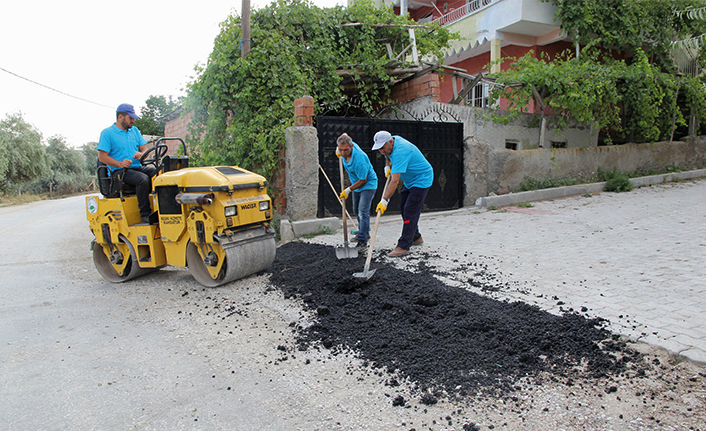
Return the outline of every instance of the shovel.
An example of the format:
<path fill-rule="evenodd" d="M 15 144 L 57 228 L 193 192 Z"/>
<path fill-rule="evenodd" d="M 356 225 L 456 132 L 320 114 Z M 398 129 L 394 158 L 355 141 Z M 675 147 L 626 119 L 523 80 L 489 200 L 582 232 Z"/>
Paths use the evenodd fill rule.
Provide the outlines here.
<path fill-rule="evenodd" d="M 369 279 L 373 276 L 377 269 L 369 270 L 372 256 L 373 249 L 375 244 L 376 236 L 381 216 L 382 215 L 380 211 L 377 211 L 376 219 L 372 235 L 368 249 L 368 252 L 363 272 L 354 273 L 352 277 L 360 278 Z M 390 180 L 390 176 L 388 176 L 386 182 L 385 186 L 383 189 L 383 195 L 386 190 Z"/>
<path fill-rule="evenodd" d="M 346 216 L 345 199 L 340 199 L 342 204 L 343 233 L 344 235 L 344 247 L 336 247 L 336 257 L 339 259 L 358 258 L 358 250 L 354 247 L 349 247 L 348 241 L 347 220 Z M 344 186 L 343 165 L 342 158 L 339 158 L 339 166 L 341 182 L 341 190 L 344 190 Z"/>
<path fill-rule="evenodd" d="M 334 187 L 326 173 L 321 165 L 319 163 L 319 168 L 330 186 L 333 192 L 335 196 L 337 193 Z M 355 221 L 350 215 L 346 209 L 346 214 L 351 223 L 352 223 L 355 230 L 350 233 L 354 236 L 357 232 L 357 225 Z"/>

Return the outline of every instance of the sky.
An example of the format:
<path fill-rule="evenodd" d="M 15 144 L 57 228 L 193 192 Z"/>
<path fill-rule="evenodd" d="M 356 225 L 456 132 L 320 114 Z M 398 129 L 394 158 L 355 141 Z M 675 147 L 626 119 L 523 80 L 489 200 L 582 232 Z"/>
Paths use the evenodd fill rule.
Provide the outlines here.
<path fill-rule="evenodd" d="M 101 130 L 114 123 L 116 107 L 123 102 L 133 104 L 140 115 L 140 109 L 151 95 L 181 97 L 195 74 L 194 65 L 206 63 L 221 23 L 233 12 L 240 14 L 241 1 L 207 0 L 186 3 L 162 0 L 147 0 L 131 3 L 89 0 L 42 1 L 25 0 L 3 2 L 0 11 L 0 120 L 11 114 L 18 113 L 41 132 L 44 140 L 56 135 L 62 135 L 69 146 L 77 148 L 86 143 L 97 141 Z M 314 4 L 323 7 L 345 4 L 345 0 L 314 0 Z M 259 9 L 269 4 L 270 0 L 251 0 L 251 9 Z"/>

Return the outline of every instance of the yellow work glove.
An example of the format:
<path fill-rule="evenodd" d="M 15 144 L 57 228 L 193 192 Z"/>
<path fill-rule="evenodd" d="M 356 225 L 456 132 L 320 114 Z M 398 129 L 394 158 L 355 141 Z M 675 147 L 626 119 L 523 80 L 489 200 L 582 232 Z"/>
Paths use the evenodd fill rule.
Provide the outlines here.
<path fill-rule="evenodd" d="M 345 200 L 351 192 L 350 186 L 340 193 L 339 197 L 341 200 Z"/>
<path fill-rule="evenodd" d="M 382 198 L 376 208 L 376 212 L 380 212 L 380 213 L 382 216 L 387 208 L 387 207 L 389 200 Z"/>
<path fill-rule="evenodd" d="M 385 166 L 384 171 L 385 177 L 388 178 L 390 174 L 391 170 L 391 167 L 389 166 Z"/>

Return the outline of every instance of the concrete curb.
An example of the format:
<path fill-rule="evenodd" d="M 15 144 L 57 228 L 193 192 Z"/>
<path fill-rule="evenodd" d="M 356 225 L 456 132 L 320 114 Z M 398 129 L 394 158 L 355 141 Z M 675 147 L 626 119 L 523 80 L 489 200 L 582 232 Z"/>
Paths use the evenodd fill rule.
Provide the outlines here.
<path fill-rule="evenodd" d="M 600 192 L 604 190 L 605 182 L 584 184 L 529 191 L 496 196 L 481 197 L 476 200 L 475 206 L 485 208 L 493 206 L 498 207 L 514 205 L 521 203 L 527 202 L 557 199 L 565 197 Z M 706 168 L 697 170 L 640 177 L 629 179 L 636 187 L 640 187 L 675 181 L 706 177 Z"/>
<path fill-rule="evenodd" d="M 340 229 L 342 224 L 340 219 L 336 217 L 328 217 L 328 218 L 301 220 L 292 222 L 288 220 L 284 219 L 280 221 L 280 245 L 295 240 L 295 239 L 306 235 L 319 233 L 326 229 L 333 231 Z"/>

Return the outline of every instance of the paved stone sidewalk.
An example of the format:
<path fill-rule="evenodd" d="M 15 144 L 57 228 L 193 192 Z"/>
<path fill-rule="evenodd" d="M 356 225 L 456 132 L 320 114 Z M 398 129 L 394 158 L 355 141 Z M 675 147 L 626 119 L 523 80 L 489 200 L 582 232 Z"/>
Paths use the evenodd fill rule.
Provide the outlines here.
<path fill-rule="evenodd" d="M 481 292 L 501 299 L 522 300 L 552 312 L 571 309 L 588 315 L 607 319 L 613 331 L 663 348 L 696 361 L 706 362 L 706 200 L 706 179 L 639 188 L 627 193 L 601 193 L 533 203 L 531 208 L 506 207 L 495 211 L 473 207 L 447 212 L 423 214 L 420 226 L 426 244 L 399 260 L 399 264 L 411 263 L 422 256 L 417 250 L 440 256 L 432 259 L 435 266 L 448 269 L 450 279 L 457 279 L 467 286 L 469 279 L 500 287 L 497 292 Z M 399 216 L 383 216 L 375 248 L 391 249 L 402 229 Z M 329 235 L 319 240 L 333 245 L 340 241 L 340 236 Z"/>

